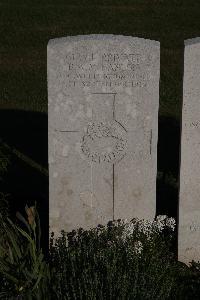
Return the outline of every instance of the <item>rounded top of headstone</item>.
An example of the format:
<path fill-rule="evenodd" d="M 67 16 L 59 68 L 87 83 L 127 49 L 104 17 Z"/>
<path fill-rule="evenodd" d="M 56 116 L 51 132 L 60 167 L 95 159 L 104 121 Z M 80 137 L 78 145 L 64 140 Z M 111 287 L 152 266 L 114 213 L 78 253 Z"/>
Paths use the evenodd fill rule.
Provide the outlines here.
<path fill-rule="evenodd" d="M 195 37 L 197 38 L 188 39 L 184 41 L 184 45 L 187 46 L 188 46 L 200 43 L 200 37 Z"/>
<path fill-rule="evenodd" d="M 160 47 L 160 42 L 158 41 L 148 39 L 137 37 L 120 35 L 106 34 L 91 34 L 89 35 L 83 35 L 69 36 L 51 39 L 50 39 L 48 43 L 48 47 L 50 46 L 71 42 L 81 41 L 88 40 L 95 40 L 104 41 L 108 40 L 117 41 L 136 41 L 153 45 Z"/>

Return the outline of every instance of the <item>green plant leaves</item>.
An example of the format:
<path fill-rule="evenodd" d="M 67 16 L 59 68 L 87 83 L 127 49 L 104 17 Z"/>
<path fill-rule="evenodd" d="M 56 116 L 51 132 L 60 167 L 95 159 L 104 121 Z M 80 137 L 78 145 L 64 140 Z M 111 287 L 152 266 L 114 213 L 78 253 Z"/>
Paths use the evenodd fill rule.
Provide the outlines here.
<path fill-rule="evenodd" d="M 0 217 L 0 227 L 4 234 L 4 239 L 2 244 L 0 247 L 0 275 L 6 279 L 7 283 L 11 288 L 8 296 L 13 297 L 21 295 L 25 299 L 48 299 L 49 289 L 50 274 L 49 267 L 44 258 L 44 256 L 40 247 L 40 226 L 39 222 L 33 226 L 19 213 L 17 213 L 18 219 L 24 224 L 27 231 L 14 224 L 8 217 L 5 220 Z M 36 216 L 35 222 L 37 222 L 39 217 L 36 210 Z M 35 232 L 37 225 L 38 227 L 39 237 Z M 4 295 L 4 291 L 2 290 L 0 295 Z M 29 209 L 26 205 L 26 211 Z"/>

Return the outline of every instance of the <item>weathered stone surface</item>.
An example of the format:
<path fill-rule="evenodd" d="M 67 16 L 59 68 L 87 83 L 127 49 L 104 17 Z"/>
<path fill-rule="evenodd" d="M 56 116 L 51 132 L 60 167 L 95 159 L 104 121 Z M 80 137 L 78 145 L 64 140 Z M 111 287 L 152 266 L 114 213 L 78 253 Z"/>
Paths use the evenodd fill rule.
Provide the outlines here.
<path fill-rule="evenodd" d="M 180 261 L 187 263 L 193 259 L 196 260 L 200 260 L 200 38 L 185 40 L 184 67 L 184 78 L 183 97 L 182 120 L 181 156 L 180 182 L 179 217 L 178 253 Z"/>
<path fill-rule="evenodd" d="M 159 95 L 160 48 L 158 42 L 139 38 L 109 35 L 90 35 L 55 39 L 49 41 L 47 49 L 48 59 L 49 144 L 50 223 L 50 229 L 57 233 L 62 229 L 69 230 L 80 227 L 87 228 L 106 223 L 114 218 L 153 218 L 155 214 L 156 200 L 157 134 Z"/>

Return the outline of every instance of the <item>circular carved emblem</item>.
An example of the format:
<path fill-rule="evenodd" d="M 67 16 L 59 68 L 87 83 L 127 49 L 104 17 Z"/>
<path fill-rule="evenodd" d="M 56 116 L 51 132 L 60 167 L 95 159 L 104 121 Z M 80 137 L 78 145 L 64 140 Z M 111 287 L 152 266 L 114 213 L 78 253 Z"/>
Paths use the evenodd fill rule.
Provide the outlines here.
<path fill-rule="evenodd" d="M 111 122 L 93 122 L 88 124 L 87 130 L 82 139 L 81 149 L 84 154 L 90 161 L 94 162 L 99 163 L 103 162 L 114 163 L 120 160 L 125 156 L 126 152 L 127 144 L 126 131 L 124 127 L 116 121 Z"/>

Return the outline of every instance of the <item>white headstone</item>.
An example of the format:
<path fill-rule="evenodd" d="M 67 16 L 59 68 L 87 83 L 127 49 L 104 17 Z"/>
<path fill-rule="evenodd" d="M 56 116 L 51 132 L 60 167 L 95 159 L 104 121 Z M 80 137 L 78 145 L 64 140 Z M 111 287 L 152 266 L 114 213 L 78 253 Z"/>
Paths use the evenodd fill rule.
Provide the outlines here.
<path fill-rule="evenodd" d="M 184 76 L 183 97 L 182 120 L 181 156 L 180 183 L 179 208 L 179 223 L 178 246 L 178 252 L 179 260 L 187 263 L 193 260 L 200 260 L 200 38 L 195 38 L 197 39 L 185 40 L 184 67 Z"/>
<path fill-rule="evenodd" d="M 109 220 L 121 218 L 130 219 L 134 217 L 151 219 L 155 216 L 156 202 L 157 137 L 159 94 L 160 50 L 159 42 L 132 37 L 108 35 L 90 35 L 54 39 L 49 41 L 47 50 L 48 58 L 48 98 L 49 106 L 48 110 L 49 120 L 48 134 L 49 138 L 49 176 L 50 208 L 50 229 L 57 233 L 62 229 L 68 231 L 79 227 L 88 228 L 101 224 L 106 224 Z"/>

